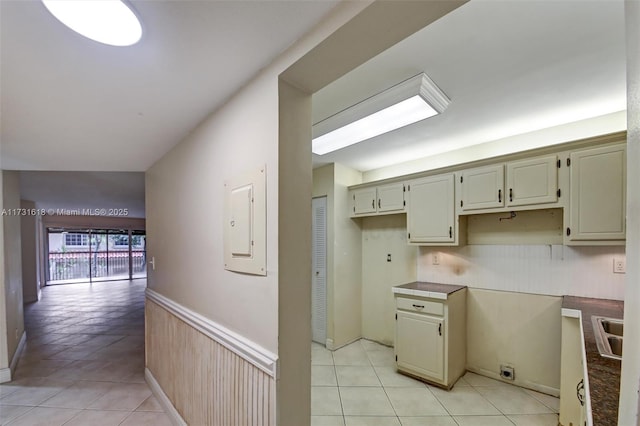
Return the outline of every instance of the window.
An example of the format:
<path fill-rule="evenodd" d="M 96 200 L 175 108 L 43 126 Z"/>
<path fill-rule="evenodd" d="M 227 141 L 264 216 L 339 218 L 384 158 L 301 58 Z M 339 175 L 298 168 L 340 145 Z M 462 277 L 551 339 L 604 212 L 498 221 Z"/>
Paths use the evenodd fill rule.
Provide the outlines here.
<path fill-rule="evenodd" d="M 111 239 L 114 245 L 114 246 L 121 247 L 128 247 L 129 243 L 128 235 L 117 235 L 115 236 L 110 236 Z"/>
<path fill-rule="evenodd" d="M 88 246 L 89 244 L 89 236 L 86 234 L 74 234 L 68 233 L 66 234 L 65 235 L 65 245 L 68 246 Z"/>

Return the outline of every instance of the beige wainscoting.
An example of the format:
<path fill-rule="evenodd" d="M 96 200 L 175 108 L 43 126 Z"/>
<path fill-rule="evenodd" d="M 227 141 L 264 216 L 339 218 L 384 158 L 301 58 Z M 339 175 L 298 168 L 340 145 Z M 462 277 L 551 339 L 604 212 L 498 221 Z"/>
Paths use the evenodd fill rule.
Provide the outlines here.
<path fill-rule="evenodd" d="M 173 411 L 174 422 L 192 425 L 276 425 L 275 396 L 275 379 L 276 357 L 258 347 L 251 347 L 250 342 L 148 289 L 145 310 L 146 336 L 146 367 L 163 394 L 160 399 L 170 403 L 169 411 Z"/>

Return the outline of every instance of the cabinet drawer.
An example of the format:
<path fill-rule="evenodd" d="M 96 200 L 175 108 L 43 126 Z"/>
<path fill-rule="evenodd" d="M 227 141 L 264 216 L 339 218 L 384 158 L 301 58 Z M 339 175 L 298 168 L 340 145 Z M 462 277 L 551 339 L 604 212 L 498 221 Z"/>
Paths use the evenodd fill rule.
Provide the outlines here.
<path fill-rule="evenodd" d="M 401 297 L 397 297 L 397 308 L 399 309 L 422 313 L 443 316 L 444 314 L 444 307 L 442 303 L 416 299 L 405 298 Z"/>

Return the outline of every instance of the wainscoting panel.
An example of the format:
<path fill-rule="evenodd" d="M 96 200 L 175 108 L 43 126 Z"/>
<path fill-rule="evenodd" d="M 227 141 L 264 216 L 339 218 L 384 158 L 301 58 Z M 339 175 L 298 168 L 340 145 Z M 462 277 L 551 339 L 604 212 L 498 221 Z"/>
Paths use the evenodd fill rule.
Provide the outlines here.
<path fill-rule="evenodd" d="M 167 302 L 158 293 L 148 290 L 145 309 L 146 337 L 146 365 L 169 400 L 185 422 L 190 425 L 261 426 L 275 425 L 276 420 L 275 399 L 275 356 L 255 348 L 248 348 L 246 340 L 234 342 L 234 336 L 227 333 L 213 322 L 208 328 L 201 316 L 195 322 L 191 319 L 196 314 L 176 304 Z M 246 356 L 253 351 L 254 357 Z"/>

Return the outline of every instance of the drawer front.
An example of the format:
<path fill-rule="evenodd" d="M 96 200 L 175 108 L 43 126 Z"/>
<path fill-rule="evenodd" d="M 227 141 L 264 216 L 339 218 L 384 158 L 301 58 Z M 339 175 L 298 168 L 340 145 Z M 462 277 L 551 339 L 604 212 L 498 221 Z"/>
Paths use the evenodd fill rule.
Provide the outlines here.
<path fill-rule="evenodd" d="M 423 300 L 400 297 L 397 297 L 396 303 L 397 308 L 399 309 L 428 314 L 443 316 L 444 314 L 444 307 L 443 303 Z"/>

